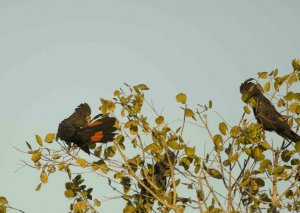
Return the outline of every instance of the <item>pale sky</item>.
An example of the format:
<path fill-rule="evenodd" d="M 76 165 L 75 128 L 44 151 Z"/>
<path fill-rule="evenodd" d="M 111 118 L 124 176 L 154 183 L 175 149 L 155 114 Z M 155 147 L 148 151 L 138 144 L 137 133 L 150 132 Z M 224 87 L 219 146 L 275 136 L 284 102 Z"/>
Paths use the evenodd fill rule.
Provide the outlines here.
<path fill-rule="evenodd" d="M 35 192 L 35 187 L 40 182 L 38 173 L 34 169 L 24 168 L 16 173 L 20 159 L 30 161 L 29 156 L 16 151 L 13 146 L 26 150 L 25 141 L 35 143 L 35 134 L 44 135 L 49 132 L 55 132 L 59 122 L 70 114 L 79 103 L 86 102 L 96 111 L 99 105 L 99 97 L 110 98 L 114 90 L 123 86 L 123 82 L 130 84 L 145 83 L 151 88 L 146 97 L 154 102 L 158 109 L 162 109 L 168 120 L 180 118 L 175 96 L 181 91 L 187 94 L 192 107 L 212 100 L 215 108 L 226 120 L 236 123 L 242 112 L 243 104 L 240 99 L 239 86 L 243 80 L 256 76 L 257 71 L 270 71 L 277 68 L 283 72 L 291 71 L 291 59 L 300 57 L 300 41 L 299 12 L 300 4 L 298 0 L 283 1 L 277 0 L 256 1 L 250 0 L 239 1 L 165 0 L 113 0 L 107 1 L 47 0 L 0 0 L 0 94 L 1 100 L 0 124 L 2 130 L 0 156 L 0 195 L 7 197 L 11 205 L 30 213 L 40 213 L 67 212 L 70 204 L 64 196 L 64 183 L 68 180 L 64 174 L 58 173 L 50 177 L 49 183 L 42 188 L 40 192 Z M 124 203 L 120 201 L 103 202 L 100 212 L 121 212 Z M 97 180 L 91 184 L 100 189 L 99 196 L 100 200 L 106 195 L 112 195 L 110 190 L 105 190 L 107 181 Z"/>

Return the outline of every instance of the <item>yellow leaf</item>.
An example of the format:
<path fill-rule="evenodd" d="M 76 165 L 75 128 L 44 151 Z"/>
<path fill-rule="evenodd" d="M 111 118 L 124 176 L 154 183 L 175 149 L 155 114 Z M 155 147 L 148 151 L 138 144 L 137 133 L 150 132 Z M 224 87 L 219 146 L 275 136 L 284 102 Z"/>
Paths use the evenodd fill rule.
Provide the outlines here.
<path fill-rule="evenodd" d="M 43 146 L 42 138 L 38 135 L 35 135 L 37 143 L 41 146 Z"/>
<path fill-rule="evenodd" d="M 217 179 L 222 179 L 223 177 L 221 173 L 217 170 L 212 168 L 211 168 L 207 170 L 207 173 L 211 176 Z"/>
<path fill-rule="evenodd" d="M 83 168 L 86 168 L 88 165 L 88 163 L 85 159 L 79 158 L 76 159 L 77 164 Z"/>
<path fill-rule="evenodd" d="M 138 127 L 136 126 L 131 126 L 130 128 L 130 132 L 132 135 L 136 135 L 138 132 Z"/>
<path fill-rule="evenodd" d="M 294 93 L 290 91 L 284 96 L 284 98 L 285 100 L 290 101 L 295 97 L 295 93 Z"/>
<path fill-rule="evenodd" d="M 58 167 L 59 171 L 63 170 L 65 168 L 65 164 L 62 162 L 58 164 Z"/>
<path fill-rule="evenodd" d="M 39 184 L 38 184 L 35 190 L 38 191 L 41 189 L 42 185 L 42 183 L 41 183 Z"/>
<path fill-rule="evenodd" d="M 176 97 L 177 102 L 184 104 L 186 103 L 187 98 L 185 94 L 183 93 L 179 93 Z"/>
<path fill-rule="evenodd" d="M 248 114 L 250 114 L 250 111 L 248 107 L 246 106 L 243 107 L 245 113 Z"/>
<path fill-rule="evenodd" d="M 40 175 L 40 179 L 42 182 L 42 183 L 46 184 L 48 181 L 48 176 L 44 170 Z"/>
<path fill-rule="evenodd" d="M 240 132 L 241 130 L 239 126 L 235 126 L 230 130 L 230 134 L 232 138 L 236 138 Z"/>
<path fill-rule="evenodd" d="M 98 199 L 96 199 L 94 200 L 94 204 L 96 207 L 100 207 L 101 203 Z"/>
<path fill-rule="evenodd" d="M 258 72 L 258 75 L 259 77 L 264 79 L 268 77 L 268 73 L 266 72 Z"/>
<path fill-rule="evenodd" d="M 263 141 L 260 145 L 266 149 L 270 149 L 268 150 L 272 149 L 271 145 L 265 141 Z"/>
<path fill-rule="evenodd" d="M 159 116 L 159 117 L 155 119 L 156 124 L 159 125 L 163 123 L 164 121 L 164 117 L 163 116 Z"/>
<path fill-rule="evenodd" d="M 121 116 L 124 117 L 125 115 L 125 111 L 124 107 L 121 111 Z"/>
<path fill-rule="evenodd" d="M 131 127 L 132 126 L 137 126 L 139 123 L 139 121 L 135 120 L 130 120 L 132 121 L 127 121 L 129 122 L 125 123 L 124 127 L 127 128 Z"/>
<path fill-rule="evenodd" d="M 270 81 L 269 81 L 264 85 L 263 90 L 264 88 L 264 92 L 268 92 L 270 89 Z"/>
<path fill-rule="evenodd" d="M 116 174 L 115 172 L 114 178 L 117 179 L 122 179 L 120 178 L 124 177 L 125 174 L 122 172 L 117 172 Z"/>
<path fill-rule="evenodd" d="M 52 143 L 55 137 L 55 134 L 54 133 L 50 133 L 48 134 L 47 134 L 45 138 L 45 142 L 50 143 Z"/>
<path fill-rule="evenodd" d="M 216 134 L 218 135 L 213 136 L 213 141 L 215 144 L 216 145 L 222 144 L 223 140 L 222 136 L 220 134 Z"/>
<path fill-rule="evenodd" d="M 195 153 L 195 146 L 194 148 L 188 147 L 186 147 L 185 150 L 185 154 L 188 156 L 194 155 Z"/>
<path fill-rule="evenodd" d="M 114 96 L 119 96 L 120 95 L 120 91 L 119 90 L 115 90 L 114 92 Z"/>
<path fill-rule="evenodd" d="M 41 155 L 42 156 L 40 151 L 38 151 L 34 153 L 33 154 L 31 158 L 32 161 L 35 162 L 36 162 L 41 159 Z"/>
<path fill-rule="evenodd" d="M 300 60 L 299 59 L 296 59 L 292 60 L 292 65 L 295 71 L 296 70 L 300 70 Z"/>
<path fill-rule="evenodd" d="M 109 172 L 109 168 L 108 167 L 102 159 L 99 163 L 100 167 L 102 172 L 106 174 Z"/>
<path fill-rule="evenodd" d="M 193 111 L 191 109 L 187 108 L 185 110 L 185 117 L 193 117 L 195 115 Z"/>
<path fill-rule="evenodd" d="M 66 190 L 64 193 L 66 197 L 66 198 L 70 198 L 74 196 L 74 192 L 71 190 Z"/>
<path fill-rule="evenodd" d="M 295 149 L 299 154 L 300 150 L 300 141 L 297 141 L 295 145 Z"/>
<path fill-rule="evenodd" d="M 169 148 L 170 147 L 175 150 L 181 149 L 182 147 L 182 146 L 178 144 L 175 140 L 172 140 L 168 141 Z"/>
<path fill-rule="evenodd" d="M 252 153 L 253 158 L 257 161 L 260 161 L 264 159 L 265 157 L 261 149 L 257 148 L 255 148 Z"/>
<path fill-rule="evenodd" d="M 228 131 L 227 125 L 223 122 L 221 123 L 219 123 L 219 128 L 220 132 L 224 135 L 226 135 L 227 129 Z"/>
<path fill-rule="evenodd" d="M 139 84 L 139 85 L 133 87 L 140 90 L 148 90 L 150 89 L 146 86 L 148 85 L 143 84 Z"/>
<path fill-rule="evenodd" d="M 298 104 L 299 103 L 296 102 L 292 103 L 289 107 L 289 111 L 293 113 L 296 113 L 297 111 Z"/>
<path fill-rule="evenodd" d="M 97 164 L 92 164 L 92 170 L 96 171 L 96 170 L 100 169 L 100 166 Z"/>

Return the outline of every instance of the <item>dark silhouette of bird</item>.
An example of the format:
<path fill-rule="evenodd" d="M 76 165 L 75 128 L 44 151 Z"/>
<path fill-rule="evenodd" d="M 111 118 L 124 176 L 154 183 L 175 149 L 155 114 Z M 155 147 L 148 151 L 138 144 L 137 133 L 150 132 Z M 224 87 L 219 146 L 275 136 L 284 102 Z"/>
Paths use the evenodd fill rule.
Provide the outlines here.
<path fill-rule="evenodd" d="M 295 142 L 300 141 L 300 136 L 295 133 L 288 124 L 287 120 L 277 111 L 270 101 L 263 94 L 261 90 L 258 85 L 252 82 L 251 81 L 255 79 L 250 78 L 240 85 L 240 91 L 243 96 L 243 101 L 247 104 L 252 97 L 256 103 L 252 106 L 255 117 L 258 123 L 262 125 L 263 129 L 267 131 L 275 131 L 279 135 L 285 139 Z"/>
<path fill-rule="evenodd" d="M 165 192 L 166 192 L 167 188 L 168 179 L 170 176 L 170 166 L 167 155 L 165 152 L 163 160 L 159 161 L 154 164 L 154 171 L 153 175 L 149 175 L 148 178 L 157 186 L 160 191 Z M 141 190 L 140 195 L 141 195 L 142 203 L 144 204 L 148 203 L 149 207 L 153 208 L 152 207 L 152 206 L 155 200 L 151 193 L 145 189 L 146 188 L 140 186 Z M 170 151 L 168 151 L 170 160 L 172 165 L 173 167 L 176 161 L 176 157 L 174 153 Z M 145 185 L 151 190 L 155 193 L 155 190 L 151 185 L 146 178 L 142 180 Z M 143 207 L 137 212 L 148 212 Z"/>
<path fill-rule="evenodd" d="M 74 113 L 69 117 L 63 120 L 59 125 L 56 137 L 56 141 L 59 139 L 65 141 L 68 146 L 74 144 L 85 152 L 90 154 L 89 145 L 93 143 L 106 143 L 113 140 L 117 129 L 115 126 L 116 120 L 114 117 L 103 116 L 100 114 L 91 119 L 91 109 L 87 103 L 82 103 L 76 108 Z"/>

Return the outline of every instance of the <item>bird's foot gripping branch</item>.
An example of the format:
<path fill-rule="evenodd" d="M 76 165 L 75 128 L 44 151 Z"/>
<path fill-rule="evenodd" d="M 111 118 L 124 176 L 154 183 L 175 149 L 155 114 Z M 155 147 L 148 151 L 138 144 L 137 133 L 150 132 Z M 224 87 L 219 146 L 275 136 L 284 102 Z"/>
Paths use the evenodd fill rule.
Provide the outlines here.
<path fill-rule="evenodd" d="M 99 113 L 92 120 L 90 107 L 84 103 L 79 105 L 73 114 L 61 122 L 57 132 L 46 135 L 44 140 L 37 135 L 35 145 L 27 142 L 31 163 L 23 162 L 27 165 L 38 169 L 40 180 L 36 190 L 41 191 L 41 187 L 51 181 L 51 176 L 65 173 L 67 181 L 62 192 L 71 202 L 70 208 L 72 212 L 97 212 L 101 203 L 116 199 L 123 200 L 124 212 L 183 212 L 188 209 L 201 212 L 223 212 L 270 211 L 300 211 L 299 160 L 300 145 L 298 133 L 300 122 L 300 95 L 299 91 L 300 65 L 299 60 L 293 60 L 293 71 L 281 76 L 278 70 L 267 72 L 259 72 L 257 78 L 245 81 L 240 88 L 242 99 L 246 104 L 241 112 L 240 122 L 230 124 L 218 114 L 210 101 L 206 104 L 195 107 L 189 106 L 185 93 L 179 93 L 174 100 L 183 111 L 175 118 L 175 122 L 168 122 L 167 118 L 156 110 L 152 103 L 145 99 L 145 92 L 149 88 L 143 84 L 132 86 L 125 84 L 125 88 L 114 91 L 112 99 L 106 100 L 102 99 Z M 99 188 L 99 184 L 85 179 L 87 174 L 97 179 L 108 179 L 108 184 Z M 101 199 L 100 194 L 108 193 L 111 188 L 114 195 Z M 277 134 L 282 137 L 272 137 Z M 56 136 L 58 142 L 53 142 Z"/>

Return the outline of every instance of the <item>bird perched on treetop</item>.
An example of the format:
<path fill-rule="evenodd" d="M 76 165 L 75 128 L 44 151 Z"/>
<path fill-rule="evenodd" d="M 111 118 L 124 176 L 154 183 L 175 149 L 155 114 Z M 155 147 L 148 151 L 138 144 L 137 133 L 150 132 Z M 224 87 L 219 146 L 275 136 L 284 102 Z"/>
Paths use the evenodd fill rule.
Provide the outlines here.
<path fill-rule="evenodd" d="M 261 90 L 258 85 L 252 82 L 253 78 L 251 78 L 242 83 L 240 87 L 240 91 L 243 96 L 243 100 L 245 103 L 249 103 L 249 101 L 252 97 L 255 102 L 254 106 L 252 106 L 255 117 L 258 123 L 262 125 L 263 129 L 267 131 L 275 131 L 277 134 L 286 139 L 295 142 L 300 141 L 300 136 L 293 132 L 288 124 L 287 120 L 278 112 L 272 104 L 263 94 Z"/>
<path fill-rule="evenodd" d="M 76 108 L 74 113 L 69 117 L 65 119 L 59 124 L 58 131 L 56 136 L 56 140 L 60 139 L 64 141 L 69 145 L 74 144 L 90 155 L 89 144 L 96 143 L 106 143 L 113 140 L 117 129 L 115 126 L 116 120 L 114 117 L 110 117 L 106 116 L 104 117 L 100 114 L 91 119 L 91 109 L 87 103 L 82 103 Z"/>

